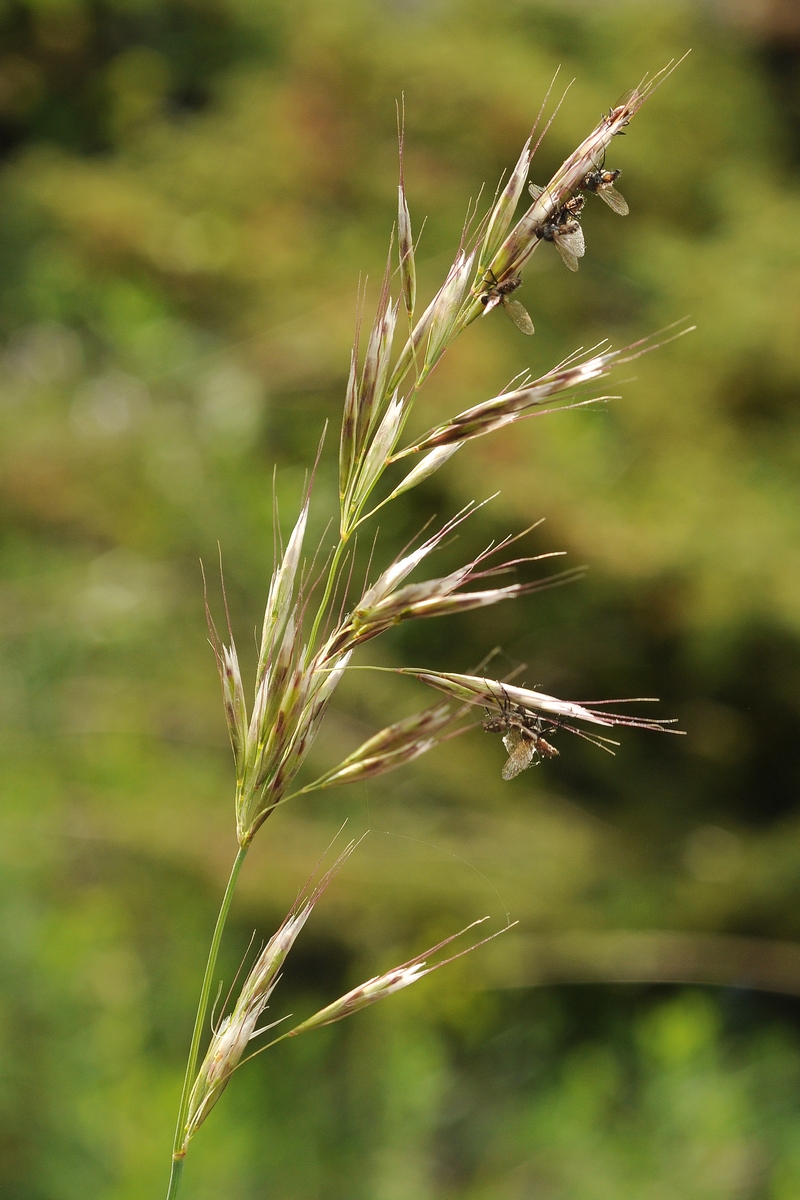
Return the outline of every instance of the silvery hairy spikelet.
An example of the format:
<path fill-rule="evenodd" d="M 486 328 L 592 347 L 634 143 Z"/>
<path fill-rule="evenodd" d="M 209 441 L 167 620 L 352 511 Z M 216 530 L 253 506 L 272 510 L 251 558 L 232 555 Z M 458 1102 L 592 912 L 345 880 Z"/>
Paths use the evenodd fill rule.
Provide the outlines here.
<path fill-rule="evenodd" d="M 303 589 L 297 583 L 310 500 L 308 493 L 297 521 L 272 578 L 262 628 L 253 705 L 249 718 L 234 640 L 224 645 L 210 620 L 210 630 L 222 684 L 226 715 L 236 770 L 236 822 L 240 845 L 247 845 L 277 803 L 300 768 L 315 735 L 328 702 L 349 659 L 349 653 L 326 655 L 321 664 L 313 654 L 310 658 L 303 637 Z"/>
<path fill-rule="evenodd" d="M 506 682 L 485 677 L 412 668 L 395 668 L 397 673 L 414 677 L 461 703 L 476 705 L 501 715 L 509 704 L 524 713 L 547 718 L 553 725 L 583 736 L 606 750 L 609 744 L 618 744 L 598 735 L 584 735 L 574 722 L 595 726 L 636 728 L 650 731 L 683 735 L 684 731 L 674 729 L 675 720 L 644 717 L 640 715 L 610 712 L 604 707 L 609 704 L 648 703 L 658 702 L 652 697 L 638 697 L 585 703 L 563 700 L 537 690 L 516 686 Z"/>
<path fill-rule="evenodd" d="M 408 986 L 434 971 L 452 962 L 505 932 L 510 925 L 462 951 L 436 963 L 428 964 L 430 957 L 489 918 L 487 917 L 473 922 L 457 933 L 445 939 L 421 954 L 396 967 L 357 986 L 286 1033 L 284 1037 L 292 1037 L 335 1023 Z"/>
<path fill-rule="evenodd" d="M 586 138 L 564 162 L 545 187 L 538 189 L 534 202 L 520 219 L 492 256 L 481 254 L 481 263 L 485 262 L 484 275 L 490 275 L 490 283 L 500 284 L 518 275 L 543 238 L 542 231 L 581 190 L 587 177 L 603 163 L 606 152 L 615 137 L 622 133 L 648 97 L 679 63 L 671 63 L 648 81 L 644 81 L 608 112 Z M 486 279 L 478 281 L 477 295 L 486 285 Z"/>
<path fill-rule="evenodd" d="M 454 732 L 454 725 L 464 713 L 463 707 L 454 713 L 449 703 L 440 703 L 436 705 L 391 724 L 368 739 L 332 769 L 310 784 L 307 790 L 314 790 L 372 779 L 407 764 L 444 740 L 445 731 Z"/>
<path fill-rule="evenodd" d="M 327 886 L 355 848 L 355 842 L 350 842 L 331 868 L 314 884 L 309 884 L 300 894 L 278 930 L 262 949 L 248 973 L 232 1012 L 221 1020 L 214 1031 L 190 1096 L 185 1132 L 185 1145 L 190 1140 L 221 1096 L 252 1040 L 275 1025 L 257 1027 L 280 977 L 282 966 L 296 939 Z"/>

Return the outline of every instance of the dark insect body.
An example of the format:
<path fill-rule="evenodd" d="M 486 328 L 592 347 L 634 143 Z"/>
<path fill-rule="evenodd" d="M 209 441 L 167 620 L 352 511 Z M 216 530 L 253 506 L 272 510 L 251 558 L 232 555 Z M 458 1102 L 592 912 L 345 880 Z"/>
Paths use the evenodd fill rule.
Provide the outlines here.
<path fill-rule="evenodd" d="M 503 780 L 510 780 L 532 765 L 534 759 L 551 758 L 559 755 L 559 751 L 542 736 L 546 727 L 541 718 L 514 704 L 504 695 L 500 714 L 488 717 L 483 723 L 484 731 L 503 734 L 503 743 L 509 756 L 501 772 Z M 547 728 L 547 732 L 558 727 L 552 724 Z"/>
<path fill-rule="evenodd" d="M 620 215 L 627 215 L 629 211 L 628 203 L 622 195 L 616 189 L 614 185 L 621 174 L 621 170 L 606 170 L 602 166 L 588 173 L 582 183 L 582 189 L 597 195 L 616 213 Z"/>
<path fill-rule="evenodd" d="M 556 248 L 565 265 L 572 271 L 577 271 L 579 265 L 578 260 L 585 254 L 585 242 L 582 228 L 578 220 L 562 209 L 552 221 L 545 222 L 542 226 L 540 232 L 542 239 L 552 243 Z"/>
<path fill-rule="evenodd" d="M 584 196 L 576 195 L 564 203 L 553 216 L 539 227 L 538 232 L 540 238 L 553 244 L 567 267 L 574 272 L 578 270 L 578 260 L 585 254 L 585 242 L 582 228 L 578 219 L 584 206 L 585 200 Z M 544 189 L 531 183 L 528 190 L 535 201 L 540 197 Z"/>
<path fill-rule="evenodd" d="M 510 319 L 523 333 L 531 336 L 534 332 L 534 326 L 529 314 L 520 302 L 509 298 L 511 294 L 521 286 L 522 280 L 519 275 L 512 276 L 498 283 L 493 273 L 489 270 L 490 282 L 490 287 L 479 295 L 486 313 L 501 304 Z"/>

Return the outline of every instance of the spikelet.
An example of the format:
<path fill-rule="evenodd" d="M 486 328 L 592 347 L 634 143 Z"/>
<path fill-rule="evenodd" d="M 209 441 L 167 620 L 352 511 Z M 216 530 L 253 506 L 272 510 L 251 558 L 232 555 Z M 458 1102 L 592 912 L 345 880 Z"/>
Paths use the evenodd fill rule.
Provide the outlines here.
<path fill-rule="evenodd" d="M 319 880 L 303 889 L 277 931 L 262 950 L 248 973 L 232 1012 L 221 1020 L 215 1030 L 190 1094 L 182 1148 L 184 1153 L 190 1139 L 199 1128 L 221 1096 L 251 1042 L 273 1024 L 259 1029 L 258 1024 L 278 983 L 282 966 L 296 939 L 328 885 L 355 848 L 356 842 L 347 845 L 334 864 Z"/>

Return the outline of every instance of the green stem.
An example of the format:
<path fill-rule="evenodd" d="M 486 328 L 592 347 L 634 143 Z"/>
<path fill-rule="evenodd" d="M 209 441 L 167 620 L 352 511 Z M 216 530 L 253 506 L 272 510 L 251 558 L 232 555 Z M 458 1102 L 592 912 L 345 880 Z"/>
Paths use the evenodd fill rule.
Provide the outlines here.
<path fill-rule="evenodd" d="M 313 653 L 313 649 L 315 644 L 320 625 L 322 621 L 334 587 L 339 564 L 346 545 L 346 540 L 341 537 L 335 549 L 328 573 L 324 591 L 314 621 L 307 645 L 309 654 Z"/>
<path fill-rule="evenodd" d="M 172 1167 L 167 1200 L 174 1200 L 178 1193 L 186 1150 L 185 1141 L 185 1129 L 191 1091 L 196 1073 L 201 1039 L 205 1024 L 220 945 L 230 908 L 238 876 L 249 847 L 245 845 L 240 847 L 236 856 L 222 901 L 213 934 L 201 988 L 197 1011 L 188 1058 L 180 1102 L 173 1149 Z"/>
<path fill-rule="evenodd" d="M 173 1200 L 177 1197 L 183 1172 L 184 1158 L 173 1158 L 168 1191 L 166 1200 Z"/>

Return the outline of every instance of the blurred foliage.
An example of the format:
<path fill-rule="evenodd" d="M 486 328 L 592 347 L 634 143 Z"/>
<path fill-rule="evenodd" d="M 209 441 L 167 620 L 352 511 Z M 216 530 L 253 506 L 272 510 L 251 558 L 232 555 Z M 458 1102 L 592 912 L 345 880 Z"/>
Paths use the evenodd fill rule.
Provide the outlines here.
<path fill-rule="evenodd" d="M 585 582 L 493 611 L 399 629 L 378 648 L 384 662 L 468 669 L 499 643 L 502 669 L 527 661 L 526 680 L 570 698 L 659 694 L 691 735 L 683 740 L 628 734 L 616 759 L 562 737 L 560 759 L 505 786 L 498 740 L 472 733 L 380 783 L 284 808 L 262 832 L 245 873 L 224 964 L 230 979 L 251 937 L 268 935 L 344 817 L 373 832 L 321 904 L 295 952 L 275 1004 L 300 1014 L 483 912 L 519 917 L 524 935 L 670 929 L 791 939 L 800 936 L 800 554 L 798 550 L 800 223 L 796 73 L 800 42 L 727 22 L 725 5 L 374 0 L 7 0 L 0 9 L 0 388 L 2 531 L 0 942 L 0 1160 L 8 1200 L 140 1199 L 165 1186 L 172 1122 L 205 946 L 233 849 L 232 772 L 204 622 L 199 557 L 213 573 L 220 542 L 232 615 L 242 646 L 263 605 L 271 562 L 272 467 L 284 522 L 290 522 L 325 419 L 335 424 L 343 395 L 359 273 L 379 278 L 396 199 L 396 99 L 406 93 L 406 178 L 426 294 L 437 285 L 457 243 L 467 201 L 512 165 L 557 64 L 574 83 L 534 164 L 541 182 L 623 90 L 691 45 L 693 56 L 647 104 L 614 155 L 633 214 L 625 222 L 592 204 L 585 219 L 588 254 L 574 277 L 543 247 L 520 292 L 538 327 L 530 343 L 498 315 L 473 327 L 434 375 L 420 427 L 490 395 L 526 365 L 538 371 L 607 335 L 620 346 L 689 313 L 699 332 L 644 359 L 612 405 L 533 421 L 468 448 L 380 530 L 383 562 L 429 518 L 503 489 L 461 535 L 457 556 L 545 515 L 530 544 L 591 565 Z M 188 1197 L 619 1200 L 790 1200 L 800 1192 L 800 1008 L 740 986 L 682 991 L 661 986 L 487 989 L 480 955 L 364 1015 L 246 1066 L 190 1152 L 185 1184 Z M 387 677 L 353 672 L 313 753 L 317 768 L 426 696 Z M 315 490 L 317 534 L 334 511 L 334 438 L 329 438 Z"/>

